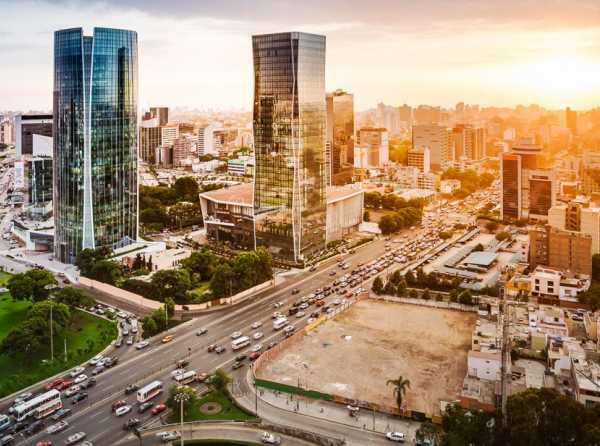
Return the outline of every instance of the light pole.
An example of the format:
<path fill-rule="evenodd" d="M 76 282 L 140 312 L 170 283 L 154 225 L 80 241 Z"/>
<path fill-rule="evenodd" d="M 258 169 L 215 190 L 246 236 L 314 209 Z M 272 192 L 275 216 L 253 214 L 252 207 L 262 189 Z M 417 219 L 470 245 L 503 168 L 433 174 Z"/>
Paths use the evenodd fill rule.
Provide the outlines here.
<path fill-rule="evenodd" d="M 50 300 L 50 339 L 51 359 L 52 363 L 54 359 L 54 354 L 53 333 L 53 302 L 54 301 Z"/>
<path fill-rule="evenodd" d="M 189 394 L 186 393 L 182 390 L 184 390 L 183 385 L 179 387 L 180 392 L 174 396 L 175 401 L 179 402 L 180 404 L 180 446 L 184 446 L 183 433 L 183 409 L 184 403 L 188 401 L 190 397 Z"/>

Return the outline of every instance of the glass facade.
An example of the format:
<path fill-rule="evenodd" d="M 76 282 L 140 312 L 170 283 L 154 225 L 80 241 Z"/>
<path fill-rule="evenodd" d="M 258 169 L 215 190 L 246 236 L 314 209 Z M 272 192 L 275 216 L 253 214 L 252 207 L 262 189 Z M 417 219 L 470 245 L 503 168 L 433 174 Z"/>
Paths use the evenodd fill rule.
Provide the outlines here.
<path fill-rule="evenodd" d="M 325 36 L 293 32 L 253 36 L 254 84 L 253 122 L 255 154 L 254 204 L 256 245 L 267 247 L 277 257 L 295 263 L 303 263 L 325 248 L 326 216 L 325 164 Z"/>
<path fill-rule="evenodd" d="M 54 181 L 55 257 L 64 263 L 72 263 L 79 252 L 86 248 L 108 247 L 114 249 L 128 244 L 137 239 L 137 153 L 138 141 L 137 128 L 138 76 L 137 53 L 137 32 L 95 27 L 93 37 L 84 36 L 81 27 L 54 32 Z"/>
<path fill-rule="evenodd" d="M 52 201 L 52 194 L 53 174 L 52 167 L 53 163 L 50 157 L 45 158 L 39 157 L 28 162 L 28 187 L 29 203 L 34 206 L 41 206 Z"/>
<path fill-rule="evenodd" d="M 331 185 L 344 185 L 352 182 L 354 167 L 354 120 L 353 95 L 340 90 L 327 94 L 327 137 L 330 148 L 330 153 Z"/>

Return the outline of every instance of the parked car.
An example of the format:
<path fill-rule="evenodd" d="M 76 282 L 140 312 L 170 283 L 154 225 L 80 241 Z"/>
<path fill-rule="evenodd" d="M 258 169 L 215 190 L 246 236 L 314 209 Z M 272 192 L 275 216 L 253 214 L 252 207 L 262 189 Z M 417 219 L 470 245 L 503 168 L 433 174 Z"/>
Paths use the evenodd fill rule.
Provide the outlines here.
<path fill-rule="evenodd" d="M 386 434 L 386 438 L 391 441 L 396 442 L 404 443 L 406 439 L 404 433 L 398 432 L 387 432 Z"/>
<path fill-rule="evenodd" d="M 232 369 L 235 370 L 240 368 L 244 366 L 244 363 L 239 361 L 237 361 L 232 365 Z"/>
<path fill-rule="evenodd" d="M 226 351 L 226 348 L 222 346 L 218 346 L 215 348 L 215 352 L 218 354 L 220 354 Z"/>
<path fill-rule="evenodd" d="M 68 374 L 73 378 L 75 378 L 80 375 L 85 371 L 85 368 L 80 366 L 75 368 Z"/>
<path fill-rule="evenodd" d="M 138 343 L 137 343 L 135 347 L 138 351 L 139 350 L 143 349 L 149 345 L 149 342 L 147 341 L 142 341 Z"/>
<path fill-rule="evenodd" d="M 268 432 L 263 432 L 260 436 L 260 441 L 265 444 L 270 444 L 279 445 L 281 442 L 281 438 L 272 434 Z"/>
<path fill-rule="evenodd" d="M 118 401 L 114 401 L 111 406 L 111 411 L 113 412 L 117 410 L 117 409 L 126 405 L 127 405 L 127 402 L 124 400 L 116 400 Z"/>

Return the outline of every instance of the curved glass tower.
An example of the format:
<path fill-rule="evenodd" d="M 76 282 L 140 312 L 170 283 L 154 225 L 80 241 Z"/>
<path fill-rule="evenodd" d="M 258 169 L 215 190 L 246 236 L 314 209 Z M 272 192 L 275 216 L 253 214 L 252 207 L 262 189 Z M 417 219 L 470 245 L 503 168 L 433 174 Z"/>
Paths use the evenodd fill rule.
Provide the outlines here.
<path fill-rule="evenodd" d="M 326 218 L 325 163 L 325 51 L 326 45 L 324 36 L 295 32 L 253 36 L 254 84 L 253 125 L 256 163 L 254 185 L 255 238 L 257 245 L 265 246 L 276 256 L 294 263 L 303 263 L 325 248 Z"/>
<path fill-rule="evenodd" d="M 53 194 L 55 229 L 54 257 L 62 262 L 71 264 L 82 249 L 104 247 L 114 249 L 129 244 L 137 239 L 138 206 L 137 161 L 137 99 L 138 93 L 137 32 L 95 27 L 93 37 L 84 36 L 81 27 L 54 32 L 54 151 Z"/>

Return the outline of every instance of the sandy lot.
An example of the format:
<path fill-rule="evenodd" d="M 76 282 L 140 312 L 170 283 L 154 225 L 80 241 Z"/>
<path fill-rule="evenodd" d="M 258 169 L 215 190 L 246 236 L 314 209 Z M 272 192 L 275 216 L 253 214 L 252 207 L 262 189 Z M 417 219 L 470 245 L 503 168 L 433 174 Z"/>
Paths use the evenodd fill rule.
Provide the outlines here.
<path fill-rule="evenodd" d="M 456 400 L 467 369 L 466 359 L 476 318 L 476 314 L 371 300 L 359 301 L 350 309 L 311 332 L 298 343 L 280 352 L 270 361 L 265 363 L 257 373 L 259 377 L 293 385 L 300 383 L 302 387 L 342 396 L 395 407 L 392 386 L 387 386 L 385 381 L 401 376 L 410 380 L 411 385 L 406 397 L 406 408 L 431 413 L 439 413 L 439 400 Z"/>

